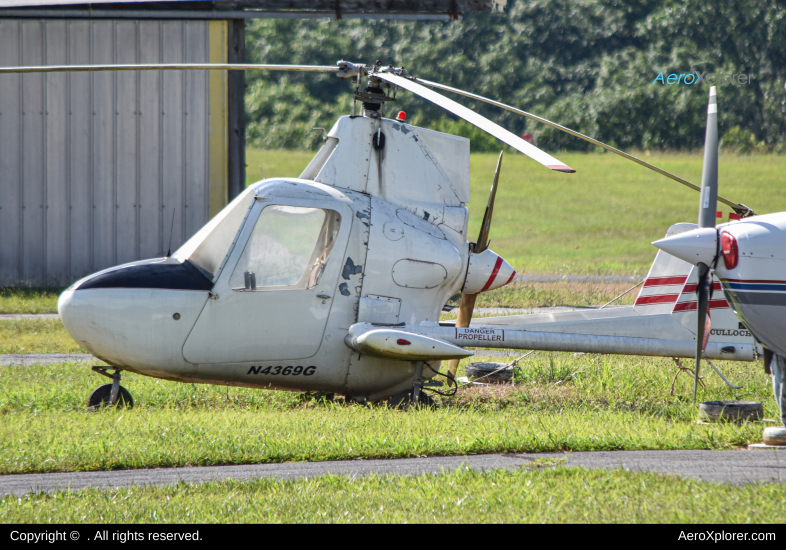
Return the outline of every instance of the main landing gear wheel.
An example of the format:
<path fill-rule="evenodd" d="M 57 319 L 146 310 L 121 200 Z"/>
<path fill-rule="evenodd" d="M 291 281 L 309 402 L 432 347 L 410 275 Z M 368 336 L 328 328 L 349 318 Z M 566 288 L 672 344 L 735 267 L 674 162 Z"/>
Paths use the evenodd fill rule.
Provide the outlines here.
<path fill-rule="evenodd" d="M 99 387 L 92 392 L 88 400 L 88 409 L 93 410 L 97 410 L 103 408 L 112 406 L 112 384 L 106 384 Z M 120 385 L 116 407 L 121 408 L 133 408 L 133 399 L 129 391 Z"/>

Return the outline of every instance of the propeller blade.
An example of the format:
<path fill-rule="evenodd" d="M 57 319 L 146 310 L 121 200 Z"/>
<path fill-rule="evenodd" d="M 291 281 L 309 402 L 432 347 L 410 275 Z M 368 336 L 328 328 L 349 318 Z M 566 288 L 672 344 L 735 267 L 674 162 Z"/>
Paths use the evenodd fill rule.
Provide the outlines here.
<path fill-rule="evenodd" d="M 495 172 L 495 174 L 490 193 L 476 246 L 474 253 L 480 253 L 488 249 L 490 228 L 498 183 L 503 155 L 503 151 L 501 151 L 499 157 Z"/>
<path fill-rule="evenodd" d="M 372 74 L 374 77 L 412 92 L 462 118 L 550 169 L 563 172 L 572 173 L 576 171 L 562 162 L 534 146 L 493 122 L 448 98 L 431 90 L 415 81 L 389 73 L 380 72 Z"/>
<path fill-rule="evenodd" d="M 699 278 L 696 290 L 697 294 L 697 322 L 695 363 L 693 397 L 693 405 L 696 406 L 696 398 L 699 375 L 700 362 L 703 351 L 706 345 L 705 338 L 705 323 L 707 319 L 707 315 L 709 298 L 709 267 L 702 262 L 697 265 Z"/>
<path fill-rule="evenodd" d="M 242 70 L 290 71 L 339 73 L 339 66 L 297 65 L 253 64 L 192 64 L 130 64 L 120 65 L 116 64 L 106 65 L 57 65 L 14 67 L 0 67 L 0 74 L 7 73 L 35 73 L 58 72 L 74 72 L 123 71 L 178 70 Z"/>
<path fill-rule="evenodd" d="M 698 226 L 702 228 L 715 227 L 716 220 L 718 185 L 718 140 L 716 87 L 712 86 L 709 91 L 709 96 L 702 176 L 701 195 L 698 217 Z"/>
<path fill-rule="evenodd" d="M 503 152 L 501 151 L 499 156 L 491 189 L 480 231 L 477 243 L 470 253 L 480 253 L 488 249 L 490 229 L 501 166 Z M 465 328 L 469 326 L 474 312 L 474 307 L 476 302 L 477 294 L 462 293 L 458 316 L 455 326 L 459 328 Z M 454 359 L 449 362 L 448 371 L 450 377 L 454 378 L 458 367 L 459 359 Z"/>
<path fill-rule="evenodd" d="M 698 228 L 714 228 L 716 221 L 718 178 L 718 145 L 716 88 L 712 86 L 709 91 L 709 95 L 702 176 L 702 182 L 698 218 Z M 697 299 L 697 312 L 696 351 L 694 381 L 694 408 L 696 404 L 696 395 L 699 376 L 699 369 L 702 352 L 706 346 L 707 334 L 705 334 L 705 326 L 707 322 L 710 290 L 709 283 L 711 277 L 709 265 L 699 261 L 697 265 L 698 270 Z"/>
<path fill-rule="evenodd" d="M 686 180 L 657 167 L 627 153 L 573 130 L 538 116 L 503 103 L 469 92 L 434 82 L 418 78 L 416 81 L 426 86 L 437 89 L 454 93 L 492 105 L 526 117 L 549 126 L 595 145 L 623 157 L 697 191 L 702 188 Z M 744 218 L 756 214 L 746 205 L 736 203 L 722 197 L 717 197 L 717 199 L 730 207 L 738 214 Z"/>

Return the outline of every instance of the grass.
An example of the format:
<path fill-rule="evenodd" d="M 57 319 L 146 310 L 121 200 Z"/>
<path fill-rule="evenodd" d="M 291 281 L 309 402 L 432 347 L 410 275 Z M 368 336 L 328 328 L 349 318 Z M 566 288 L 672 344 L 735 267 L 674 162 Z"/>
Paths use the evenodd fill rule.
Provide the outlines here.
<path fill-rule="evenodd" d="M 266 478 L 245 482 L 226 481 L 201 484 L 107 490 L 88 489 L 78 493 L 32 494 L 22 498 L 6 497 L 0 501 L 0 521 L 6 523 L 210 523 L 218 522 L 275 523 L 484 523 L 517 522 L 542 523 L 783 523 L 786 519 L 786 484 L 769 484 L 738 486 L 694 481 L 650 473 L 636 473 L 559 467 L 534 470 L 476 472 L 460 469 L 450 474 L 411 476 L 331 476 L 285 481 Z"/>
<path fill-rule="evenodd" d="M 0 321 L 0 354 L 62 353 L 88 353 L 72 339 L 59 319 L 19 319 Z"/>
<path fill-rule="evenodd" d="M 668 393 L 674 370 L 666 360 L 566 354 L 539 354 L 523 360 L 517 386 L 485 386 L 462 390 L 455 398 L 441 398 L 441 409 L 404 412 L 328 401 L 301 394 L 174 383 L 126 374 L 123 384 L 133 393 L 137 407 L 131 410 L 109 410 L 91 414 L 83 409 L 90 390 L 105 382 L 84 366 L 68 365 L 0 368 L 0 416 L 0 474 L 33 472 L 370 458 L 385 458 L 494 452 L 525 452 L 636 449 L 730 449 L 760 440 L 762 424 L 695 424 L 695 412 L 690 403 L 691 380 L 682 374 L 673 397 Z M 756 365 L 725 363 L 719 366 L 733 382 L 744 385 L 742 390 L 729 390 L 716 375 L 707 376 L 708 389 L 699 391 L 699 399 L 746 399 L 763 401 L 768 417 L 776 415 L 767 378 Z"/>
<path fill-rule="evenodd" d="M 64 289 L 56 288 L 8 288 L 0 287 L 0 313 L 6 314 L 23 313 L 56 313 L 58 296 Z"/>
<path fill-rule="evenodd" d="M 503 161 L 491 235 L 491 247 L 522 273 L 571 274 L 645 274 L 657 250 L 649 243 L 663 237 L 669 226 L 678 222 L 696 222 L 698 193 L 622 158 L 612 154 L 557 154 L 558 158 L 577 170 L 575 174 L 556 173 L 541 167 L 522 155 L 510 153 Z M 741 156 L 722 154 L 719 166 L 719 188 L 722 196 L 748 205 L 760 214 L 786 210 L 786 187 L 781 183 L 786 163 L 786 156 L 765 155 Z M 264 151 L 249 149 L 247 153 L 248 183 L 260 180 L 259 164 L 263 165 L 266 177 L 298 176 L 314 154 L 298 151 Z M 471 159 L 471 194 L 469 235 L 474 239 L 478 233 L 497 159 L 497 154 L 472 154 Z M 697 184 L 701 181 L 702 154 L 654 154 L 645 156 L 647 161 Z M 725 220 L 730 209 L 719 203 Z"/>

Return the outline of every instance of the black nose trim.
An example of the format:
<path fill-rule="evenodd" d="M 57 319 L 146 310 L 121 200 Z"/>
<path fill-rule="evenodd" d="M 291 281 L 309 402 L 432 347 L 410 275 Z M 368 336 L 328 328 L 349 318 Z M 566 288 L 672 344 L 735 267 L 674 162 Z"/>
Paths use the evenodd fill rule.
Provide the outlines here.
<path fill-rule="evenodd" d="M 171 259 L 155 259 L 145 263 L 136 263 L 98 274 L 83 282 L 76 290 L 104 288 L 120 288 L 190 290 L 209 291 L 213 286 L 213 282 L 203 275 L 201 271 L 188 261 L 181 263 Z"/>

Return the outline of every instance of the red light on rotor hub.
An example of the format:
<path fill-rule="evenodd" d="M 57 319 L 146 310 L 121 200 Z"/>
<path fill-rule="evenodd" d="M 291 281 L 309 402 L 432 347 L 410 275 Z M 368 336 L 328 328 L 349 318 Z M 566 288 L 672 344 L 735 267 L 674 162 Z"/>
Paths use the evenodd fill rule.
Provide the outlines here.
<path fill-rule="evenodd" d="M 410 344 L 412 343 L 407 340 L 401 338 L 397 340 L 397 344 L 400 345 L 412 345 Z"/>
<path fill-rule="evenodd" d="M 406 113 L 404 111 L 400 111 L 397 116 L 396 119 L 402 122 L 405 122 L 407 117 Z"/>
<path fill-rule="evenodd" d="M 729 213 L 729 220 L 740 220 L 741 218 L 742 217 L 738 214 L 734 213 Z"/>
<path fill-rule="evenodd" d="M 728 269 L 734 269 L 738 264 L 738 246 L 735 237 L 729 233 L 723 232 L 721 235 L 721 246 L 725 267 Z"/>
<path fill-rule="evenodd" d="M 721 218 L 723 217 L 722 212 L 723 211 L 717 211 L 716 214 L 716 218 Z"/>

